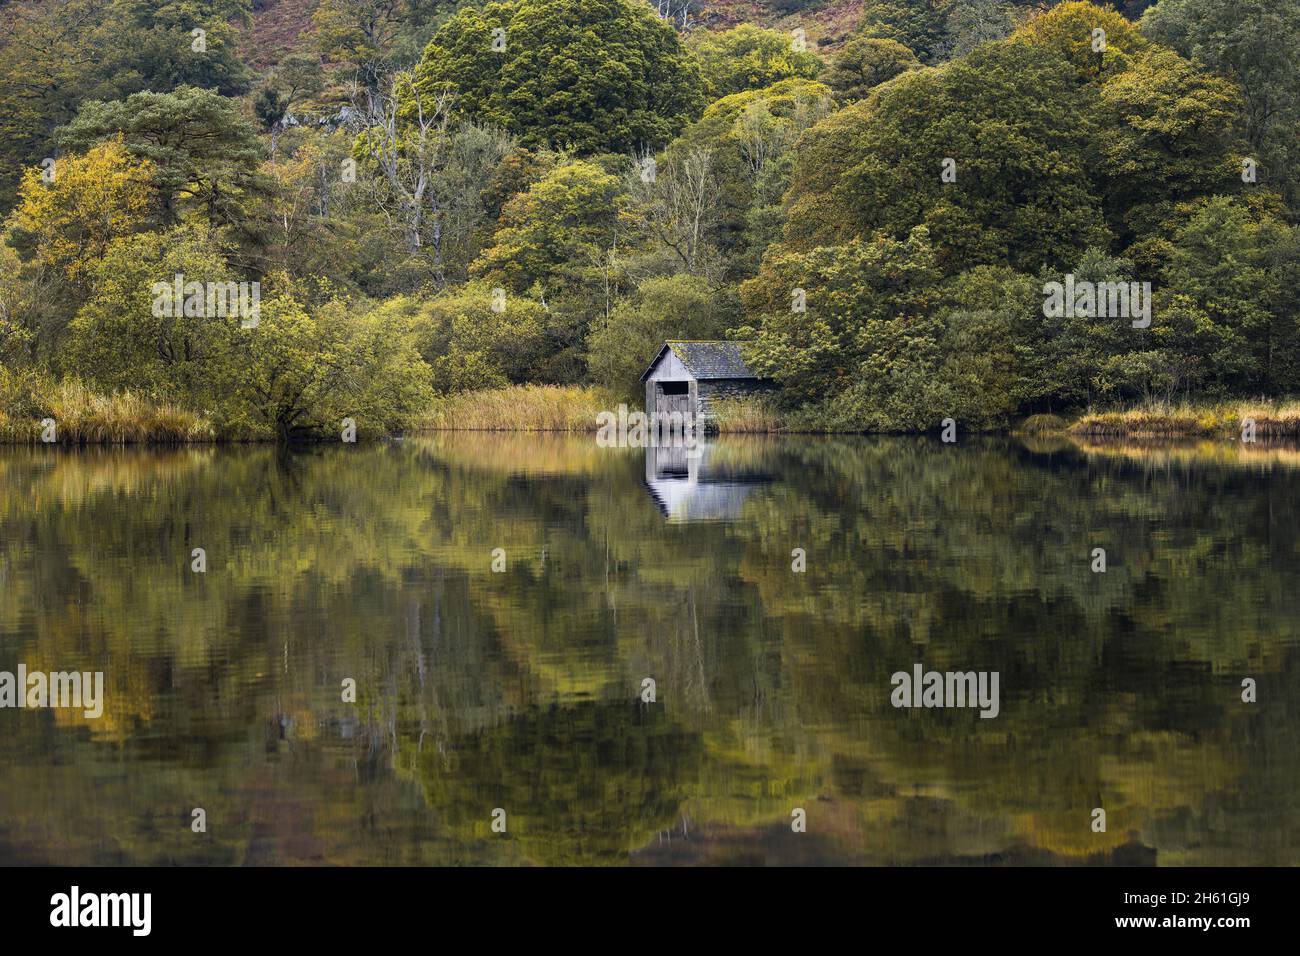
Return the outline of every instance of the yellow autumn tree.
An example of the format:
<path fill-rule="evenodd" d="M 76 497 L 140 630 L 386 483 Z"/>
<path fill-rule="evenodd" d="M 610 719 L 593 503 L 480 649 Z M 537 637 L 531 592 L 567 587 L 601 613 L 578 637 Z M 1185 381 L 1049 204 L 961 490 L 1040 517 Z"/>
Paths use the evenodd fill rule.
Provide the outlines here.
<path fill-rule="evenodd" d="M 26 257 L 32 257 L 75 282 L 85 281 L 113 239 L 150 229 L 155 223 L 154 164 L 132 158 L 118 139 L 98 144 L 85 153 L 59 158 L 50 170 L 29 168 L 20 187 L 19 201 L 11 220 L 13 243 Z"/>
<path fill-rule="evenodd" d="M 1150 48 L 1150 43 L 1124 15 L 1112 9 L 1082 0 L 1071 0 L 1031 18 L 1012 35 L 1013 40 L 1048 49 L 1060 54 L 1076 70 L 1080 80 L 1096 82 L 1124 72 L 1132 59 Z"/>

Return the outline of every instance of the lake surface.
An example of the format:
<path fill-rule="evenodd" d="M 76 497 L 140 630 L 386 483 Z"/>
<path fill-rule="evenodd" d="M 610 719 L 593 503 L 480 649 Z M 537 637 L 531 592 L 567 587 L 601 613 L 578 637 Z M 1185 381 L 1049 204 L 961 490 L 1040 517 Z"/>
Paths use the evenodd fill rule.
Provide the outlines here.
<path fill-rule="evenodd" d="M 693 460 L 677 452 L 600 449 L 592 437 L 450 434 L 389 443 L 282 450 L 264 447 L 165 450 L 0 448 L 0 671 L 103 671 L 104 715 L 64 709 L 0 709 L 0 864 L 978 864 L 983 863 L 1300 864 L 1300 452 L 1222 445 L 1158 450 L 973 439 L 951 446 L 927 438 L 719 440 Z M 894 708 L 891 674 L 923 669 L 999 674 L 1000 712 L 989 720 L 970 708 Z M 1106 549 L 1106 572 L 1093 572 L 1093 548 Z M 205 810 L 207 832 L 193 832 L 194 808 Z M 205 550 L 207 571 L 192 571 L 194 548 Z M 1244 678 L 1255 681 L 1256 702 L 1242 701 Z"/>

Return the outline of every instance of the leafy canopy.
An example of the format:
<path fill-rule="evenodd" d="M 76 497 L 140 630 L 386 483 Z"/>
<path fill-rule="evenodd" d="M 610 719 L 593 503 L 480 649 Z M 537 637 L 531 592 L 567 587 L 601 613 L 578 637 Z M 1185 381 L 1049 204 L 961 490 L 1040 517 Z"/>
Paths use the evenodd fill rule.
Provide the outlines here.
<path fill-rule="evenodd" d="M 698 31 L 695 35 L 691 47 L 699 63 L 706 93 L 709 99 L 769 86 L 783 79 L 796 78 L 813 79 L 822 66 L 820 57 L 810 51 L 791 34 L 749 25 L 742 25 L 721 33 Z"/>
<path fill-rule="evenodd" d="M 522 145 L 570 149 L 582 154 L 631 151 L 665 144 L 702 106 L 700 72 L 671 27 L 656 16 L 649 6 L 636 0 L 509 0 L 462 10 L 434 34 L 416 70 L 417 86 L 432 94 L 451 88 L 460 106 L 471 118 L 499 126 L 520 137 Z"/>

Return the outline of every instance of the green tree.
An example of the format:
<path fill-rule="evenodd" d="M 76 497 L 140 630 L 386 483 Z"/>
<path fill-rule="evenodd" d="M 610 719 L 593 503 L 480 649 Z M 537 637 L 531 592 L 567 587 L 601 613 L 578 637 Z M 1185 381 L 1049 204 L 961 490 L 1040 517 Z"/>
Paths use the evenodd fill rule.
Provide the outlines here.
<path fill-rule="evenodd" d="M 863 99 L 880 84 L 906 71 L 920 67 L 920 62 L 907 47 L 895 40 L 858 36 L 849 39 L 834 56 L 819 79 L 833 90 L 839 104 L 846 104 Z"/>
<path fill-rule="evenodd" d="M 730 94 L 767 87 L 781 80 L 793 78 L 815 79 L 823 63 L 818 55 L 803 48 L 790 34 L 745 24 L 723 32 L 697 31 L 690 46 L 698 61 L 707 99 L 713 100 Z"/>
<path fill-rule="evenodd" d="M 699 71 L 671 27 L 657 18 L 648 5 L 632 0 L 511 0 L 462 10 L 435 34 L 416 70 L 417 86 L 433 95 L 447 88 L 454 92 L 458 106 L 476 121 L 500 126 L 520 138 L 523 145 L 573 149 L 579 153 L 626 152 L 664 144 L 696 114 L 702 101 Z"/>
<path fill-rule="evenodd" d="M 1152 328 L 1135 330 L 1127 317 L 1077 310 L 1073 316 L 1061 315 L 1048 318 L 1041 323 L 1042 335 L 1054 367 L 1052 374 L 1056 395 L 1065 407 L 1078 407 L 1100 401 L 1113 401 L 1140 397 L 1146 387 L 1157 383 L 1148 373 L 1158 372 L 1158 340 L 1154 332 L 1160 322 L 1159 303 L 1152 307 Z M 1139 281 L 1132 261 L 1112 256 L 1102 247 L 1089 247 L 1063 269 L 1041 272 L 1042 280 L 1063 282 L 1066 273 L 1073 275 L 1075 284 Z"/>
<path fill-rule="evenodd" d="M 391 274 L 405 265 L 400 239 L 393 235 L 380 211 L 368 200 L 364 182 L 347 181 L 339 174 L 350 157 L 355 137 L 345 130 L 330 130 L 306 124 L 286 129 L 276 156 L 261 168 L 269 188 L 269 198 L 252 206 L 250 230 L 259 238 L 256 245 L 240 251 L 249 271 L 262 276 L 280 272 L 301 280 L 327 276 L 334 287 L 370 295 L 384 295 Z M 312 296 L 305 297 L 308 305 L 316 301 Z"/>
<path fill-rule="evenodd" d="M 189 214 L 197 214 L 213 225 L 242 224 L 249 216 L 248 205 L 268 192 L 259 170 L 263 151 L 254 127 L 242 116 L 238 102 L 207 90 L 185 87 L 170 93 L 141 92 L 114 102 L 91 101 L 82 105 L 75 119 L 58 133 L 61 148 L 81 152 L 104 140 L 120 137 L 128 153 L 153 164 L 164 222 L 170 226 Z"/>
<path fill-rule="evenodd" d="M 1203 313 L 1221 341 L 1212 351 L 1196 346 L 1197 353 L 1209 361 L 1208 379 L 1220 393 L 1289 393 L 1300 384 L 1300 340 L 1297 336 L 1297 238 L 1295 229 L 1270 217 L 1256 218 L 1240 203 L 1226 197 L 1214 197 L 1195 204 L 1195 212 L 1175 230 L 1161 280 L 1169 295 L 1183 297 Z"/>
<path fill-rule="evenodd" d="M 52 268 L 37 263 L 23 262 L 17 251 L 8 245 L 0 244 L 0 322 L 3 326 L 4 352 L 7 359 L 41 359 L 54 348 L 75 307 L 67 293 L 66 280 Z"/>
<path fill-rule="evenodd" d="M 400 64 L 413 62 L 428 39 L 441 14 L 455 6 L 455 0 L 320 0 L 312 15 L 314 43 L 320 54 L 331 63 L 347 65 L 356 70 L 366 88 L 372 91 L 379 89 L 385 80 Z"/>
<path fill-rule="evenodd" d="M 1243 103 L 1233 82 L 1202 71 L 1173 51 L 1157 49 L 1135 57 L 1129 69 L 1108 79 L 1101 87 L 1096 132 L 1100 160 L 1097 171 L 1109 220 L 1122 242 L 1153 229 L 1177 203 L 1208 194 L 1233 192 L 1241 186 L 1240 121 Z"/>
<path fill-rule="evenodd" d="M 49 5 L 16 4 L 4 11 L 7 40 L 0 43 L 0 211 L 7 211 L 15 200 L 24 169 L 54 155 L 53 133 L 56 127 L 68 121 L 75 113 L 98 55 L 103 55 L 102 45 L 88 43 L 87 33 L 78 26 L 97 17 L 96 0 L 69 0 Z"/>
<path fill-rule="evenodd" d="M 472 282 L 445 291 L 423 302 L 403 296 L 383 303 L 375 312 L 382 325 L 394 321 L 394 316 L 407 316 L 401 321 L 412 329 L 416 348 L 431 370 L 432 388 L 444 393 L 522 383 L 542 375 L 546 359 L 548 313 L 538 302 L 520 295 L 501 295 L 482 282 Z"/>
<path fill-rule="evenodd" d="M 247 14 L 248 0 L 52 0 L 44 4 L 11 4 L 4 12 L 5 25 L 0 34 L 0 212 L 12 203 L 21 169 L 55 155 L 55 130 L 70 121 L 84 100 L 115 100 L 146 89 L 163 94 L 186 84 L 232 95 L 243 91 L 249 75 L 234 53 L 236 30 Z"/>
<path fill-rule="evenodd" d="M 1300 174 L 1295 169 L 1300 150 L 1300 3 L 1295 0 L 1231 0 L 1227 3 L 1204 0 L 1163 0 L 1146 11 L 1140 23 L 1142 33 L 1238 83 L 1245 100 L 1245 134 L 1260 162 L 1259 178 L 1263 184 L 1274 184 L 1286 194 L 1294 209 L 1300 204 Z"/>
<path fill-rule="evenodd" d="M 420 357 L 413 327 L 392 321 L 393 316 L 359 309 L 340 299 L 310 310 L 288 295 L 277 295 L 262 304 L 258 327 L 243 332 L 220 378 L 230 398 L 225 404 L 227 419 L 237 427 L 248 422 L 282 440 L 301 435 L 338 435 L 344 419 L 352 419 L 359 434 L 379 435 L 401 430 L 413 424 L 432 398 L 428 367 Z"/>
<path fill-rule="evenodd" d="M 1107 244 L 1109 238 L 1090 176 L 1090 107 L 1096 94 L 1083 91 L 1061 68 L 1053 54 L 1024 44 L 1007 42 L 983 46 L 967 57 L 933 69 L 909 72 L 886 85 L 870 100 L 851 106 L 809 131 L 797 154 L 787 197 L 786 240 L 795 248 L 871 235 L 880 229 L 899 239 L 917 225 L 926 224 L 944 268 L 953 274 L 975 264 L 1010 264 L 1021 272 L 1035 273 L 1043 262 L 1069 262 L 1089 244 Z"/>
<path fill-rule="evenodd" d="M 593 380 L 628 398 L 640 398 L 638 380 L 665 340 L 717 339 L 736 324 L 740 316 L 739 301 L 734 290 L 727 287 L 715 288 L 701 277 L 681 274 L 651 278 L 641 282 L 633 294 L 618 304 L 611 314 L 594 323 L 588 339 L 588 366 Z"/>
<path fill-rule="evenodd" d="M 950 416 L 970 427 L 1007 428 L 1019 413 L 1050 410 L 1056 387 L 1051 378 L 1054 343 L 1048 339 L 1040 285 L 1032 277 L 1005 267 L 978 266 L 955 277 L 945 288 L 939 314 L 942 321 L 941 364 L 930 374 L 946 387 L 945 417 Z M 928 424 L 933 428 L 933 410 Z"/>
<path fill-rule="evenodd" d="M 492 244 L 470 268 L 471 275 L 511 292 L 537 299 L 552 314 L 547 324 L 549 362 L 538 371 L 542 380 L 563 384 L 578 381 L 584 373 L 582 357 L 588 326 L 594 316 L 608 312 L 618 298 L 623 274 L 618 238 L 631 230 L 623 221 L 627 200 L 620 177 L 586 161 L 574 161 L 556 168 L 505 205 Z"/>
<path fill-rule="evenodd" d="M 780 204 L 790 173 L 794 147 L 802 134 L 832 112 L 835 106 L 829 87 L 807 79 L 789 79 L 760 90 L 750 90 L 725 97 L 708 106 L 702 117 L 673 142 L 661 158 L 657 180 L 636 189 L 636 196 L 655 202 L 671 195 L 679 177 L 692 164 L 707 163 L 710 180 L 708 195 L 698 196 L 711 228 L 705 239 L 719 250 L 723 258 L 721 271 L 729 276 L 752 274 L 767 243 L 781 232 Z M 691 262 L 683 261 L 689 271 L 698 271 Z M 649 218 L 653 225 L 660 222 L 653 212 Z"/>
<path fill-rule="evenodd" d="M 35 284 L 24 276 L 21 262 L 16 251 L 7 245 L 0 244 L 0 367 L 17 367 L 30 357 L 35 334 L 34 329 L 38 327 L 40 303 L 33 293 Z"/>
<path fill-rule="evenodd" d="M 918 227 L 902 241 L 886 236 L 803 252 L 769 252 L 758 275 L 740 287 L 747 314 L 761 317 L 761 326 L 740 328 L 739 337 L 753 340 L 750 357 L 754 371 L 782 383 L 782 401 L 792 406 L 819 402 L 844 390 L 862 371 L 862 364 L 875 355 L 875 373 L 893 357 L 905 356 L 907 341 L 915 344 L 929 336 L 924 324 L 939 301 L 941 273 L 926 228 Z"/>
<path fill-rule="evenodd" d="M 798 338 L 786 339 L 796 363 L 821 358 L 822 364 L 808 383 L 810 403 L 793 413 L 793 420 L 839 430 L 914 431 L 937 429 L 944 418 L 953 418 L 965 428 L 1005 428 L 1041 394 L 1045 347 L 1041 339 L 1041 298 L 1031 278 L 1004 267 L 977 266 L 948 283 L 939 283 L 932 252 L 919 229 L 902 248 L 891 240 L 816 250 L 803 260 L 835 264 L 786 280 L 806 283 L 807 314 L 766 315 L 756 352 L 767 351 L 783 339 L 770 337 L 775 330 L 803 329 Z M 905 274 L 893 263 L 895 256 L 915 255 Z"/>
<path fill-rule="evenodd" d="M 947 56 L 944 20 L 944 0 L 869 0 L 864 5 L 855 33 L 864 37 L 893 40 L 902 44 L 914 53 L 924 63 L 938 62 Z"/>
<path fill-rule="evenodd" d="M 161 92 L 188 86 L 213 90 L 226 96 L 244 93 L 251 75 L 236 53 L 240 25 L 248 24 L 251 0 L 110 0 L 104 21 L 105 47 L 113 56 L 112 68 L 120 75 L 134 73 L 143 81 L 129 90 L 150 89 Z"/>
<path fill-rule="evenodd" d="M 1150 41 L 1120 13 L 1083 0 L 1069 0 L 1031 18 L 1012 35 L 1013 40 L 1051 51 L 1067 62 L 1080 82 L 1097 82 L 1126 70 L 1132 57 L 1149 49 Z"/>
<path fill-rule="evenodd" d="M 492 244 L 471 267 L 472 274 L 521 294 L 537 287 L 544 300 L 563 294 L 565 287 L 582 280 L 588 269 L 601 262 L 614 244 L 625 199 L 619 178 L 586 161 L 575 161 L 556 168 L 505 206 Z"/>
<path fill-rule="evenodd" d="M 483 240 L 479 228 L 488 226 L 485 196 L 494 168 L 513 152 L 514 142 L 498 130 L 457 119 L 451 94 L 430 95 L 427 89 L 411 83 L 410 74 L 402 73 L 393 78 L 391 93 L 379 92 L 367 97 L 368 106 L 361 114 L 364 124 L 353 153 L 364 165 L 364 190 L 371 203 L 401 235 L 406 254 L 417 268 L 429 273 L 435 287 L 442 288 L 450 278 L 464 278 L 464 270 Z"/>
<path fill-rule="evenodd" d="M 946 8 L 944 20 L 947 52 L 954 57 L 964 56 L 981 43 L 1002 39 L 1013 31 L 1021 15 L 1013 3 L 1002 0 L 950 0 Z"/>
<path fill-rule="evenodd" d="M 92 294 L 69 326 L 66 366 L 105 390 L 135 390 L 157 400 L 173 402 L 193 408 L 213 408 L 221 399 L 221 380 L 230 353 L 241 333 L 238 315 L 186 315 L 175 301 L 172 308 L 160 307 L 159 288 L 172 286 L 178 274 L 187 283 L 229 282 L 239 280 L 222 253 L 218 239 L 209 229 L 182 226 L 166 231 L 128 235 L 112 242 L 96 265 Z"/>
<path fill-rule="evenodd" d="M 279 135 L 283 132 L 287 123 L 292 123 L 292 109 L 321 92 L 325 84 L 320 57 L 304 53 L 291 53 L 284 58 L 266 78 L 253 99 L 253 110 L 258 119 L 271 134 L 271 158 L 276 156 Z"/>

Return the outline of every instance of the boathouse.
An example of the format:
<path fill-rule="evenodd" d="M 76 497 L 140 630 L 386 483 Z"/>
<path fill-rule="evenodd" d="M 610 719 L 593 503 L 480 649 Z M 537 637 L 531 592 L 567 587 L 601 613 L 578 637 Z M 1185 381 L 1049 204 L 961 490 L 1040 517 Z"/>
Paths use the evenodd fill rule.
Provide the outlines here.
<path fill-rule="evenodd" d="M 774 383 L 758 376 L 748 367 L 741 353 L 743 343 L 723 341 L 666 341 L 641 377 L 645 387 L 645 409 L 647 414 L 679 412 L 706 425 L 712 420 L 711 405 L 716 399 L 745 397 L 773 390 Z"/>

